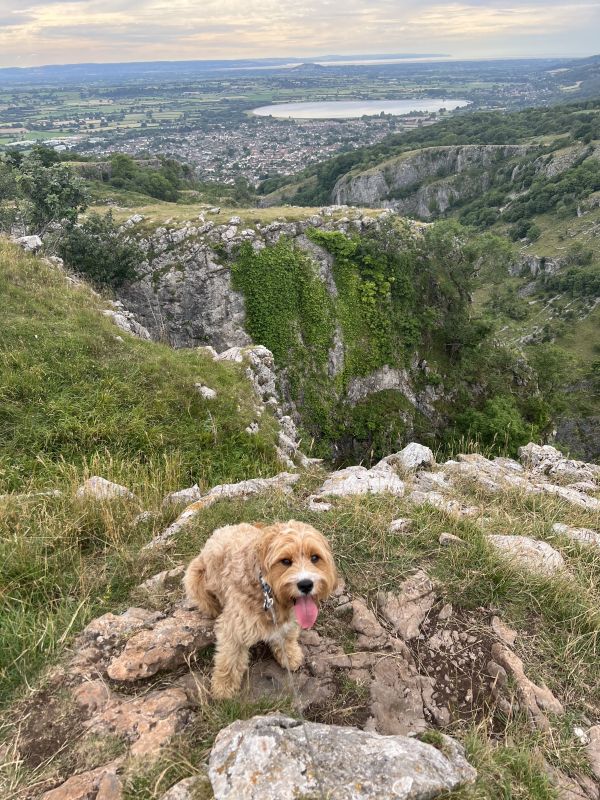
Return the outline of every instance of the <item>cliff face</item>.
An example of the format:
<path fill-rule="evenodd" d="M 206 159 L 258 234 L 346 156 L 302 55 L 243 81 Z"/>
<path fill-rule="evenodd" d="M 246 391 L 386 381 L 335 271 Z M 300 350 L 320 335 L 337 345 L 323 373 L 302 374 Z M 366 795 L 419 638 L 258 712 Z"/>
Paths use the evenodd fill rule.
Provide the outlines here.
<path fill-rule="evenodd" d="M 490 184 L 490 172 L 509 161 L 526 155 L 530 148 L 520 145 L 464 145 L 428 148 L 404 154 L 363 172 L 351 172 L 341 177 L 335 185 L 332 195 L 333 202 L 362 206 L 371 205 L 393 208 L 403 214 L 413 215 L 423 219 L 429 219 L 444 211 L 455 202 L 471 199 L 488 189 Z"/>

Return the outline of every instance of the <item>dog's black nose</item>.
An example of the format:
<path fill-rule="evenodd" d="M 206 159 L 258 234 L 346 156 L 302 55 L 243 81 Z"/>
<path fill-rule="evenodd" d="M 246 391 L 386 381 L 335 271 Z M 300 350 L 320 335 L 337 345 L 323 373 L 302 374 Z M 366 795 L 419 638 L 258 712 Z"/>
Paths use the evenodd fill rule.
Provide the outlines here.
<path fill-rule="evenodd" d="M 304 594 L 309 594 L 313 588 L 314 582 L 310 579 L 305 579 L 298 581 L 297 586 L 300 591 Z"/>

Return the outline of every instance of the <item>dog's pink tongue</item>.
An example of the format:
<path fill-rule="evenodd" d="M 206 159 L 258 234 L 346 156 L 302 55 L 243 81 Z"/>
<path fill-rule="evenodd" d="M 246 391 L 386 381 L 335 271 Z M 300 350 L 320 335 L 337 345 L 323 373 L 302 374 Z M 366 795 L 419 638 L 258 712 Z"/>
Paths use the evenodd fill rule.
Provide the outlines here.
<path fill-rule="evenodd" d="M 301 628 L 306 629 L 310 629 L 314 624 L 318 615 L 318 608 L 314 600 L 311 596 L 304 596 L 304 595 L 296 599 L 294 609 L 297 621 Z"/>

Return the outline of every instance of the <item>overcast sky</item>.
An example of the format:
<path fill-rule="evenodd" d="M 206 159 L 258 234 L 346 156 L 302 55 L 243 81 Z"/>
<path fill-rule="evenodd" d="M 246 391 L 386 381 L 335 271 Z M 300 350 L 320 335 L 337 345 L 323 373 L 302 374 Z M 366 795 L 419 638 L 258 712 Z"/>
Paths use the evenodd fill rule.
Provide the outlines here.
<path fill-rule="evenodd" d="M 460 57 L 531 56 L 584 56 L 600 51 L 600 0 L 466 0 L 460 3 L 443 0 L 0 0 L 0 66 L 26 66 L 57 63 L 288 56 L 304 57 L 331 54 L 434 52 Z"/>

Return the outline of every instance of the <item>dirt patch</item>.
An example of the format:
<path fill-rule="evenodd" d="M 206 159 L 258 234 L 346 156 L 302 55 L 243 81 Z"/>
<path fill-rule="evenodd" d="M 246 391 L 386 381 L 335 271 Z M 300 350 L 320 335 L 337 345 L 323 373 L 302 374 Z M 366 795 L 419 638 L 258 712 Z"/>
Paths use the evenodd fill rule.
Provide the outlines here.
<path fill-rule="evenodd" d="M 440 609 L 435 609 L 423 623 L 420 635 L 409 643 L 419 672 L 434 680 L 433 699 L 437 705 L 448 708 L 451 723 L 466 721 L 472 723 L 481 719 L 488 714 L 492 702 L 491 689 L 493 680 L 487 673 L 487 664 L 492 659 L 491 648 L 496 640 L 488 624 L 478 615 L 454 609 L 449 617 L 444 614 L 440 617 Z"/>
<path fill-rule="evenodd" d="M 35 768 L 69 749 L 83 734 L 83 716 L 63 690 L 52 690 L 43 688 L 30 697 L 19 709 L 19 728 L 20 732 L 19 751 L 26 765 Z"/>
<path fill-rule="evenodd" d="M 309 705 L 305 710 L 304 715 L 307 720 L 331 725 L 354 726 L 362 729 L 371 715 L 370 706 L 371 701 L 369 687 L 349 679 L 345 670 L 335 669 L 333 673 L 334 695 L 332 700 L 328 703 Z"/>

